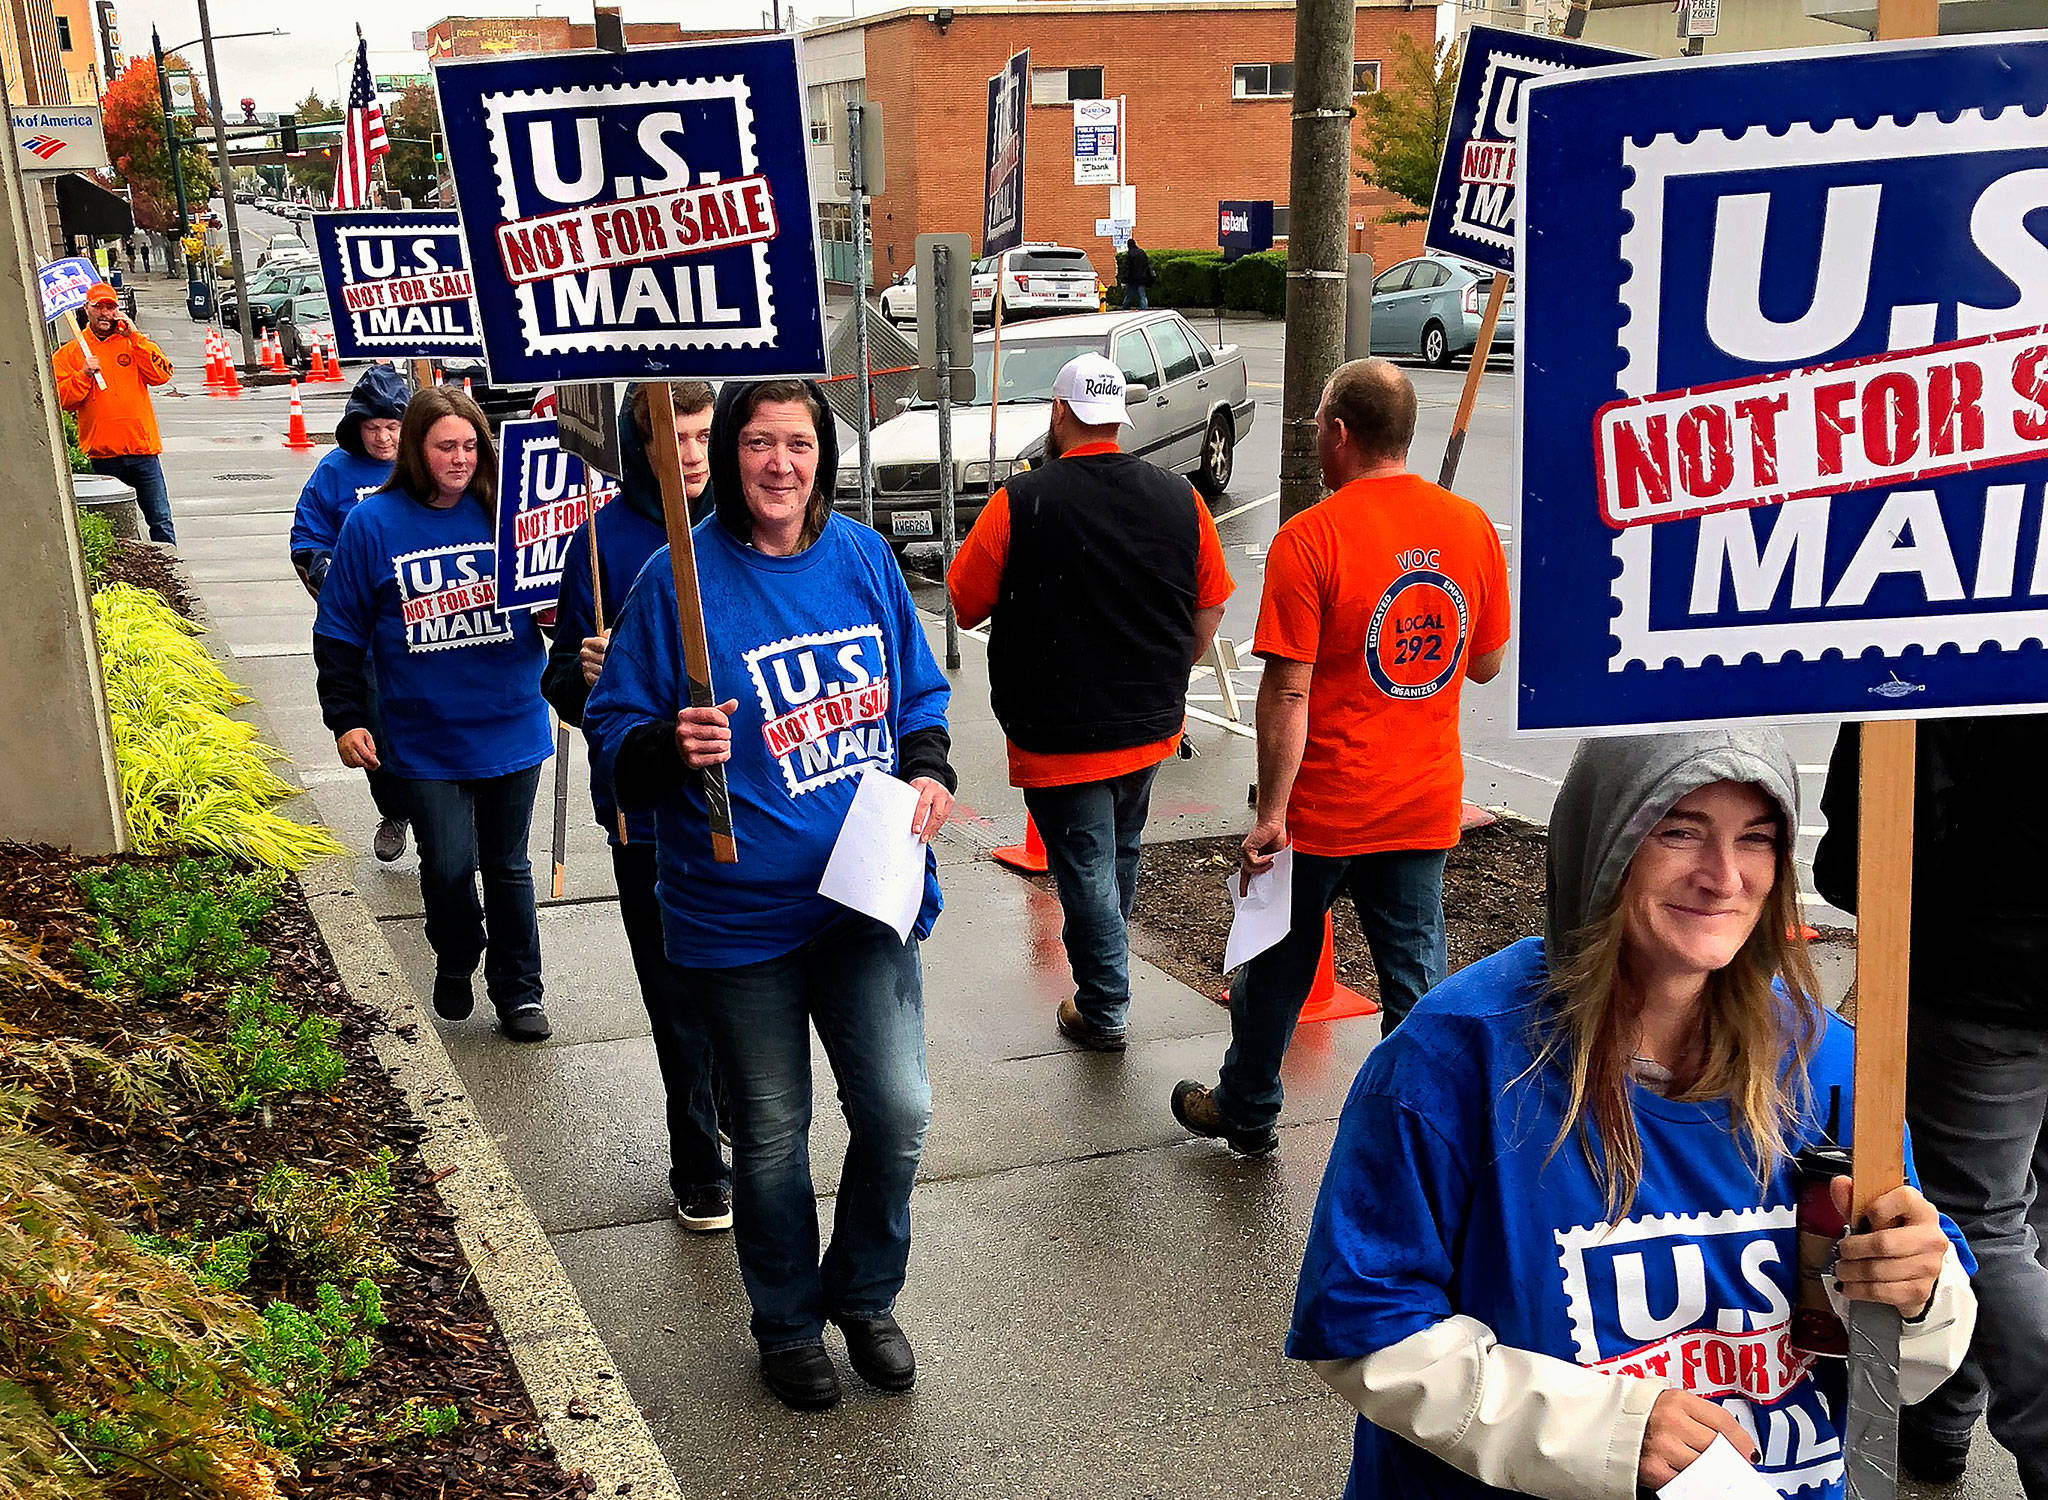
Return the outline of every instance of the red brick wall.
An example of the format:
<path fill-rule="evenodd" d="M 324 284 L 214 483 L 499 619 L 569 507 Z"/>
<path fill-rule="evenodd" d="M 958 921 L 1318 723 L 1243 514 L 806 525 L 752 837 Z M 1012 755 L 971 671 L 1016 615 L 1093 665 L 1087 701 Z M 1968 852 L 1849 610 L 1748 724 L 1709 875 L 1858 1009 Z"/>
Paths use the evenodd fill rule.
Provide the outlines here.
<path fill-rule="evenodd" d="M 1290 100 L 1233 100 L 1232 65 L 1292 60 L 1293 9 L 1161 10 L 1157 12 L 959 14 L 944 35 L 922 15 L 887 21 L 866 31 L 867 95 L 884 113 L 888 188 L 874 203 L 875 253 L 878 281 L 912 265 L 919 232 L 964 232 L 979 247 L 987 80 L 1013 52 L 1029 46 L 1033 68 L 1102 66 L 1104 94 L 1127 99 L 1126 180 L 1137 188 L 1138 236 L 1150 248 L 1214 246 L 1219 199 L 1288 199 Z M 1108 216 L 1108 188 L 1072 184 L 1071 105 L 1030 106 L 1026 126 L 1026 236 L 1085 248 L 1105 281 L 1113 278 L 1113 247 L 1093 233 L 1096 218 Z M 1407 33 L 1427 48 L 1435 38 L 1433 8 L 1359 7 L 1355 56 L 1390 71 L 1394 38 Z M 1352 238 L 1384 264 L 1420 251 L 1421 227 L 1373 223 L 1391 199 L 1353 180 L 1351 221 L 1367 227 Z"/>

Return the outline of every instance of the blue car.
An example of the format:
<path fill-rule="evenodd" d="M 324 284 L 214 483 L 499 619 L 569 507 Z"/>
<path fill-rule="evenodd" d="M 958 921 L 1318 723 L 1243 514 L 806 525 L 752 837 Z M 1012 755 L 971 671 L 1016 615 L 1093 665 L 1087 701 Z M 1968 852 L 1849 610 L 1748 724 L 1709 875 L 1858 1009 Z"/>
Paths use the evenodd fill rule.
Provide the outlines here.
<path fill-rule="evenodd" d="M 1417 358 L 1434 367 L 1448 366 L 1458 355 L 1469 355 L 1477 344 L 1485 305 L 1492 287 L 1493 273 L 1447 257 L 1428 255 L 1400 263 L 1377 276 L 1372 286 L 1370 352 L 1396 358 Z M 1515 303 L 1512 289 L 1504 300 L 1490 353 L 1512 352 L 1515 324 Z"/>

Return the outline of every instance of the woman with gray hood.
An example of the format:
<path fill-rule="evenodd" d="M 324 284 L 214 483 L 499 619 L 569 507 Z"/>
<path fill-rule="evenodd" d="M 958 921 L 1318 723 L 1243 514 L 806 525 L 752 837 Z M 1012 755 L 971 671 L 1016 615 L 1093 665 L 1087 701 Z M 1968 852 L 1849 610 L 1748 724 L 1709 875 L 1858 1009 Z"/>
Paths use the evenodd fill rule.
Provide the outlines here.
<path fill-rule="evenodd" d="M 1850 1143 L 1852 1031 L 1820 1006 L 1802 938 L 1792 843 L 1798 825 L 1795 768 L 1780 738 L 1766 730 L 1589 740 L 1574 758 L 1553 812 L 1546 936 L 1523 940 L 1446 980 L 1370 1058 L 1348 1098 L 1314 1216 L 1288 1346 L 1360 1412 L 1347 1496 L 1473 1500 L 1506 1494 L 1622 1500 L 1664 1485 L 1721 1437 L 1780 1494 L 1835 1500 L 1843 1493 L 1844 1364 L 1803 1336 L 1816 1301 L 1825 1324 L 1829 1290 L 1901 1310 L 1901 1399 L 1918 1400 L 1960 1362 L 1975 1321 L 1968 1248 L 1912 1185 L 1879 1198 L 1868 1231 L 1842 1237 L 1799 1297 L 1800 1154 Z M 1808 1190 L 1806 1206 L 1846 1214 L 1850 1180 L 1829 1170 Z"/>

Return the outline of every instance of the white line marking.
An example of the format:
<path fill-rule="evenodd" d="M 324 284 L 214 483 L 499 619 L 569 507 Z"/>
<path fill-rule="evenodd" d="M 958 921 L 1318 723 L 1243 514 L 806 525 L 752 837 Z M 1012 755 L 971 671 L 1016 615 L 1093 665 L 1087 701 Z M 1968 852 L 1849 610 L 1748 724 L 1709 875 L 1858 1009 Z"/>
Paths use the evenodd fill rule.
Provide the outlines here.
<path fill-rule="evenodd" d="M 1218 524 L 1264 505 L 1277 501 L 1280 497 L 1279 491 L 1213 516 L 1212 521 Z"/>
<path fill-rule="evenodd" d="M 1465 759 L 1503 771 L 1537 780 L 1554 787 L 1561 787 L 1563 782 L 1559 779 L 1550 777 L 1524 767 L 1512 765 L 1465 751 Z"/>

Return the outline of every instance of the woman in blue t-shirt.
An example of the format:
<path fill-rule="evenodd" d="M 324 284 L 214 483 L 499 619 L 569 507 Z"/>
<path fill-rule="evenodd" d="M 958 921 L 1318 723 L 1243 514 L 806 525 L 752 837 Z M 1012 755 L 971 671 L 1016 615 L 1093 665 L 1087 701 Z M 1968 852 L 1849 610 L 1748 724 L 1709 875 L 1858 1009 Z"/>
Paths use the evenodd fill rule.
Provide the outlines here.
<path fill-rule="evenodd" d="M 702 1008 L 730 1105 L 736 1248 L 766 1383 L 782 1402 L 803 1410 L 831 1406 L 841 1391 L 822 1337 L 827 1320 L 842 1327 L 855 1372 L 881 1389 L 905 1392 L 915 1381 L 913 1351 L 891 1311 L 903 1281 L 909 1242 L 909 1200 L 929 1114 L 918 946 L 940 908 L 935 863 L 927 850 L 924 898 L 911 940 L 818 894 L 821 875 L 863 774 L 893 775 L 919 790 L 911 825 L 929 841 L 946 819 L 954 785 L 945 715 L 950 694 L 886 541 L 831 509 L 837 462 L 834 426 L 817 386 L 807 382 L 727 383 L 714 406 L 710 456 L 714 511 L 692 531 L 715 707 L 690 707 L 669 549 L 654 552 L 631 590 L 584 713 L 596 776 L 610 775 L 620 808 L 654 810 L 664 946 Z M 832 1241 L 822 1261 L 807 1142 L 812 1106 L 809 1031 L 814 1024 L 830 1059 L 851 1133 L 835 1205 Z M 713 863 L 701 771 L 716 764 L 724 769 L 739 863 Z"/>
<path fill-rule="evenodd" d="M 1879 1197 L 1867 1215 L 1876 1232 L 1806 1239 L 1814 1274 L 1802 1285 L 1798 1202 L 1847 1211 L 1850 1182 L 1812 1152 L 1850 1145 L 1852 1032 L 1821 1007 L 1803 941 L 1792 845 L 1798 823 L 1795 767 L 1776 733 L 1730 731 L 1587 741 L 1573 760 L 1552 814 L 1547 935 L 1515 944 L 1440 984 L 1365 1064 L 1347 1101 L 1311 1228 L 1287 1353 L 1307 1361 L 1359 1411 L 1348 1496 L 1464 1500 L 1507 1494 L 1621 1500 L 1664 1485 L 1721 1437 L 1781 1495 L 1833 1500 L 1843 1494 L 1844 1366 L 1793 1331 L 1830 1327 L 1835 1297 L 1887 1303 L 1904 1316 L 1899 1391 L 1908 1403 L 1930 1392 L 1963 1358 L 1975 1320 L 1967 1247 L 1911 1184 Z"/>
<path fill-rule="evenodd" d="M 538 689 L 545 648 L 528 612 L 501 613 L 496 607 L 494 533 L 496 457 L 485 416 L 469 397 L 445 385 L 415 394 L 405 411 L 392 478 L 346 516 L 319 597 L 314 646 L 322 713 L 345 766 L 389 769 L 403 780 L 419 846 L 426 935 L 436 957 L 433 1007 L 444 1019 L 463 1020 L 473 1009 L 472 978 L 480 958 L 502 1034 L 515 1041 L 540 1041 L 552 1034 L 543 1004 L 539 935 L 527 841 L 540 767 L 552 750 L 547 711 Z M 373 663 L 384 725 L 382 737 L 371 730 L 364 669 Z"/>

